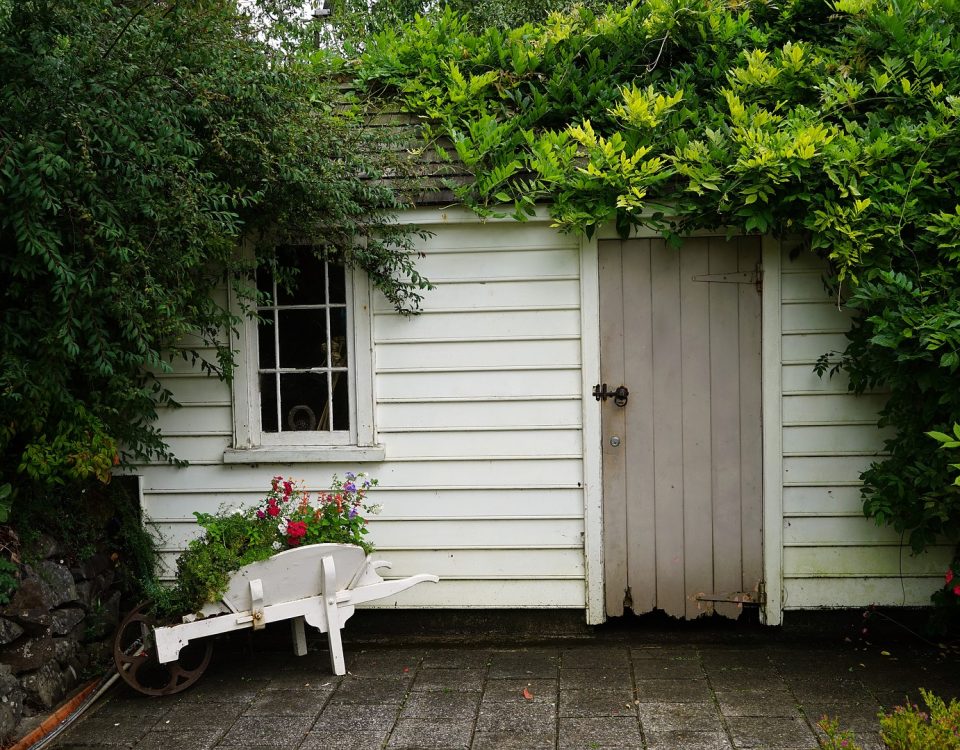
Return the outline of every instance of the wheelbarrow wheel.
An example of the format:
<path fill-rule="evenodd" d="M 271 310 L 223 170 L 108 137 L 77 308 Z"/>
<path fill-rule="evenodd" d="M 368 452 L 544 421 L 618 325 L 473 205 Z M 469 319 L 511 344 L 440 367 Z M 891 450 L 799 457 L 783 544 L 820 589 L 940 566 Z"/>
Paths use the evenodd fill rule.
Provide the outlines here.
<path fill-rule="evenodd" d="M 138 692 L 151 696 L 171 695 L 185 690 L 199 680 L 209 665 L 213 651 L 213 645 L 209 638 L 188 644 L 182 649 L 176 661 L 161 664 L 157 659 L 153 636 L 153 630 L 156 624 L 154 618 L 146 613 L 149 603 L 142 603 L 129 613 L 121 623 L 114 641 L 113 655 L 118 672 L 124 681 Z"/>

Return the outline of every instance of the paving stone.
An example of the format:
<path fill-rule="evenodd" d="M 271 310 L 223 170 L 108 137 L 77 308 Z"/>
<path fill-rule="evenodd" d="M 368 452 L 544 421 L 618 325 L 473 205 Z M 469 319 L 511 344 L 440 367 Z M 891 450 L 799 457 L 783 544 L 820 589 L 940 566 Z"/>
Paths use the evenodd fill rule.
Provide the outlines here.
<path fill-rule="evenodd" d="M 847 729 L 866 731 L 876 729 L 879 725 L 878 715 L 881 711 L 879 703 L 870 700 L 859 702 L 842 702 L 808 701 L 801 706 L 803 712 L 811 724 L 815 724 L 825 717 L 839 719 L 843 727 Z"/>
<path fill-rule="evenodd" d="M 493 652 L 488 674 L 489 678 L 507 678 L 511 677 L 532 678 L 557 678 L 560 660 L 558 651 L 548 652 L 540 652 L 513 651 L 509 652 Z"/>
<path fill-rule="evenodd" d="M 721 718 L 715 704 L 711 701 L 702 703 L 641 703 L 638 707 L 641 724 L 645 732 L 651 731 L 660 732 L 673 732 L 683 730 L 702 732 L 716 732 L 722 729 Z"/>
<path fill-rule="evenodd" d="M 190 702 L 209 703 L 213 702 L 222 703 L 251 702 L 263 690 L 267 687 L 269 680 L 265 679 L 223 679 L 205 677 L 183 694 L 182 702 Z"/>
<path fill-rule="evenodd" d="M 693 646 L 684 646 L 666 647 L 651 645 L 649 646 L 631 647 L 630 651 L 632 660 L 653 659 L 700 660 L 700 655 L 698 648 Z"/>
<path fill-rule="evenodd" d="M 533 734 L 519 734 L 512 732 L 486 732 L 476 731 L 474 735 L 470 750 L 553 750 L 556 746 L 556 736 L 554 731 Z"/>
<path fill-rule="evenodd" d="M 649 658 L 635 660 L 633 665 L 634 675 L 637 679 L 702 679 L 706 677 L 699 661 L 694 659 Z"/>
<path fill-rule="evenodd" d="M 786 684 L 781 676 L 771 666 L 763 667 L 756 666 L 744 667 L 728 667 L 705 668 L 705 672 L 712 686 L 716 690 L 786 690 Z"/>
<path fill-rule="evenodd" d="M 157 723 L 153 727 L 153 731 L 166 731 L 197 728 L 205 728 L 226 730 L 235 722 L 246 705 L 241 703 L 217 703 L 212 711 L 209 705 L 192 702 L 172 706 L 170 710 L 164 713 Z"/>
<path fill-rule="evenodd" d="M 705 669 L 732 668 L 742 668 L 747 669 L 759 667 L 768 668 L 772 665 L 766 651 L 760 646 L 745 646 L 738 648 L 702 648 L 700 657 Z"/>
<path fill-rule="evenodd" d="M 98 707 L 94 715 L 98 718 L 119 720 L 131 717 L 136 717 L 141 719 L 145 716 L 154 716 L 159 720 L 163 718 L 178 705 L 178 696 L 173 696 L 162 698 L 150 698 L 137 693 L 135 697 L 124 694 L 114 693 L 108 700 Z"/>
<path fill-rule="evenodd" d="M 373 704 L 398 704 L 402 703 L 407 692 L 408 684 L 407 680 L 367 678 L 350 678 L 344 680 L 336 689 L 330 699 L 330 703 Z"/>
<path fill-rule="evenodd" d="M 418 693 L 412 693 L 404 704 L 401 714 L 401 718 L 426 718 L 430 719 L 447 718 L 472 719 L 477 715 L 480 699 L 480 692 L 445 692 L 425 691 Z"/>
<path fill-rule="evenodd" d="M 270 673 L 270 679 L 264 690 L 286 690 L 293 689 L 302 691 L 323 692 L 331 693 L 341 682 L 341 678 L 319 674 L 312 670 L 283 670 Z"/>
<path fill-rule="evenodd" d="M 818 748 L 819 744 L 810 728 L 803 719 L 794 719 L 759 717 L 732 717 L 727 721 L 736 748 L 762 748 L 762 750 L 809 750 Z"/>
<path fill-rule="evenodd" d="M 334 734 L 327 732 L 309 732 L 298 750 L 372 750 L 383 747 L 389 735 L 389 730 L 381 730 L 365 731 L 361 730 L 353 731 L 346 731 Z"/>
<path fill-rule="evenodd" d="M 578 750 L 582 748 L 621 748 L 633 750 L 643 745 L 637 720 L 629 717 L 605 717 L 601 718 L 559 718 L 559 738 L 558 747 L 562 750 Z"/>
<path fill-rule="evenodd" d="M 623 666 L 595 669 L 575 669 L 561 668 L 559 673 L 561 690 L 568 689 L 600 688 L 602 687 L 613 688 L 632 687 L 632 677 L 629 666 Z"/>
<path fill-rule="evenodd" d="M 772 717 L 799 718 L 800 712 L 796 699 L 785 690 L 775 691 L 754 690 L 724 691 L 717 690 L 715 694 L 722 713 L 726 716 L 759 716 Z"/>
<path fill-rule="evenodd" d="M 311 722 L 319 715 L 329 695 L 325 692 L 290 690 L 265 690 L 243 710 L 244 715 L 287 716 L 296 716 Z"/>
<path fill-rule="evenodd" d="M 865 700 L 871 697 L 871 693 L 859 679 L 850 676 L 833 674 L 811 675 L 802 673 L 798 675 L 785 675 L 784 680 L 789 690 L 802 700 L 817 699 L 830 701 L 859 700 Z"/>
<path fill-rule="evenodd" d="M 413 691 L 481 691 L 486 673 L 485 669 L 473 668 L 475 669 L 421 669 L 416 676 L 412 687 Z"/>
<path fill-rule="evenodd" d="M 496 732 L 514 731 L 518 733 L 533 734 L 554 729 L 556 719 L 556 711 L 554 706 L 549 704 L 536 704 L 531 702 L 524 704 L 503 704 L 487 707 L 481 707 L 476 724 L 477 731 Z"/>
<path fill-rule="evenodd" d="M 473 727 L 473 721 L 462 721 L 419 719 L 400 719 L 397 724 L 388 742 L 387 748 L 418 750 L 467 750 L 470 744 Z"/>
<path fill-rule="evenodd" d="M 180 750 L 208 750 L 215 746 L 224 733 L 224 729 L 213 727 L 195 727 L 164 731 L 152 731 L 146 734 L 135 746 L 137 750 L 169 750 L 173 748 Z"/>
<path fill-rule="evenodd" d="M 562 668 L 576 668 L 591 669 L 626 666 L 630 659 L 630 651 L 625 647 L 608 647 L 604 646 L 596 647 L 582 647 L 562 649 L 560 655 Z"/>
<path fill-rule="evenodd" d="M 495 703 L 525 702 L 529 699 L 524 697 L 524 689 L 531 696 L 534 703 L 556 703 L 558 694 L 558 679 L 529 679 L 509 678 L 507 679 L 491 679 L 486 681 L 482 701 L 483 705 Z"/>
<path fill-rule="evenodd" d="M 398 705 L 328 705 L 310 729 L 311 732 L 323 732 L 335 734 L 339 732 L 355 732 L 359 730 L 378 731 L 382 730 L 388 732 L 397 720 L 400 709 Z"/>
<path fill-rule="evenodd" d="M 732 750 L 732 746 L 724 731 L 670 730 L 668 731 L 650 731 L 645 733 L 648 750 Z"/>
<path fill-rule="evenodd" d="M 218 743 L 217 748 L 275 748 L 283 750 L 298 746 L 306 734 L 309 724 L 284 717 L 273 718 L 261 716 L 241 716 L 230 728 Z"/>
<path fill-rule="evenodd" d="M 148 718 L 137 720 L 133 716 L 125 719 L 115 718 L 100 719 L 96 715 L 80 722 L 70 730 L 69 736 L 64 738 L 66 742 L 79 746 L 114 747 L 132 747 L 149 731 L 154 721 Z"/>
<path fill-rule="evenodd" d="M 357 676 L 380 677 L 402 677 L 406 675 L 412 676 L 419 666 L 424 656 L 423 652 L 419 650 L 398 649 L 394 651 L 390 650 L 364 651 L 357 654 L 351 661 L 348 671 L 351 675 Z"/>
<path fill-rule="evenodd" d="M 449 669 L 468 668 L 485 668 L 492 662 L 492 651 L 486 650 L 451 648 L 452 649 L 440 649 L 433 651 L 428 651 L 424 656 L 422 663 L 423 668 L 445 668 Z"/>
<path fill-rule="evenodd" d="M 560 694 L 559 715 L 563 717 L 629 716 L 636 716 L 636 709 L 632 689 L 581 689 L 567 690 L 561 689 Z"/>
<path fill-rule="evenodd" d="M 711 699 L 711 692 L 705 680 L 680 679 L 636 679 L 637 698 L 641 703 L 662 702 L 666 703 L 703 702 Z"/>

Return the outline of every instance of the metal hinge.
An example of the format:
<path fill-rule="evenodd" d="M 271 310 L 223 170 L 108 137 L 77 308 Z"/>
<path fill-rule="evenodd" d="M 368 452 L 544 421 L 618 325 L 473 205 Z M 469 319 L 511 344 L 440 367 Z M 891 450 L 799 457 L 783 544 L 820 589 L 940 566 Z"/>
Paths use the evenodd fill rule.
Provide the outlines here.
<path fill-rule="evenodd" d="M 766 596 L 764 582 L 760 581 L 757 586 L 757 590 L 753 592 L 734 592 L 722 594 L 706 593 L 696 594 L 695 600 L 701 602 L 724 603 L 736 604 L 742 606 L 763 606 L 766 602 Z"/>
<path fill-rule="evenodd" d="M 762 293 L 762 265 L 758 263 L 754 271 L 748 272 L 734 272 L 696 275 L 691 278 L 694 282 L 700 282 L 751 284 L 755 285 L 758 293 Z"/>

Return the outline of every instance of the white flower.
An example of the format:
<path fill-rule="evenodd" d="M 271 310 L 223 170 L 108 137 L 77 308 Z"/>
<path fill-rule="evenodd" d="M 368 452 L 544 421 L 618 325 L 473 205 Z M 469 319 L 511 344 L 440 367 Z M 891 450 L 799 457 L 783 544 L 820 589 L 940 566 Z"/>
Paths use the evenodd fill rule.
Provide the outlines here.
<path fill-rule="evenodd" d="M 373 515 L 379 515 L 382 511 L 383 507 L 382 504 L 375 504 L 370 506 L 366 509 L 368 514 Z"/>
<path fill-rule="evenodd" d="M 279 550 L 283 547 L 282 546 L 281 542 L 275 540 L 272 544 L 272 548 L 275 550 Z"/>
<path fill-rule="evenodd" d="M 281 534 L 287 534 L 288 520 L 289 519 L 283 518 L 278 525 L 278 529 Z"/>

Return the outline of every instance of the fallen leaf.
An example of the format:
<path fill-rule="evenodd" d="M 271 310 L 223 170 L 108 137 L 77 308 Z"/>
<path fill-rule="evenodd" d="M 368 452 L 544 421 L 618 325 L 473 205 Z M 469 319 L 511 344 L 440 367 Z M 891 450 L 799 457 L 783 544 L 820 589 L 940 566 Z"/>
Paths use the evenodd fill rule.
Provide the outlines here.
<path fill-rule="evenodd" d="M 522 692 L 523 698 L 528 701 L 533 701 L 534 697 L 533 693 L 527 688 L 525 687 Z"/>
<path fill-rule="evenodd" d="M 891 655 L 889 651 L 883 650 L 879 653 L 884 656 L 889 656 Z"/>
<path fill-rule="evenodd" d="M 409 667 L 403 667 L 403 671 L 404 673 L 408 673 L 410 671 Z"/>

